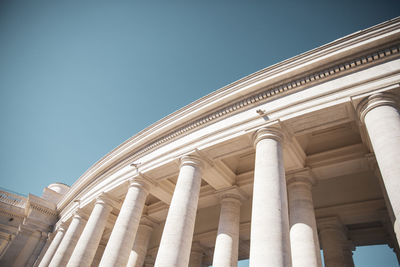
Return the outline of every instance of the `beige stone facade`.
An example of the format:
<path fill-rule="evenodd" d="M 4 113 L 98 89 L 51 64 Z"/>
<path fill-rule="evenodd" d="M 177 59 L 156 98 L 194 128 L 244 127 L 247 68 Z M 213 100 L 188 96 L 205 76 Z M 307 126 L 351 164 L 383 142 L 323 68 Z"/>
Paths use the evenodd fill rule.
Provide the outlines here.
<path fill-rule="evenodd" d="M 30 195 L 26 198 L 6 192 L 0 192 L 0 265 L 5 266 L 114 266 L 199 267 L 203 266 L 228 267 L 236 266 L 238 259 L 250 259 L 250 267 L 321 267 L 323 261 L 327 267 L 354 266 L 352 255 L 357 246 L 388 244 L 399 258 L 400 221 L 400 159 L 400 17 L 353 34 L 250 75 L 194 102 L 135 135 L 98 161 L 70 187 L 59 184 L 50 185 L 41 197 Z M 324 253 L 324 259 L 320 255 L 320 248 Z"/>

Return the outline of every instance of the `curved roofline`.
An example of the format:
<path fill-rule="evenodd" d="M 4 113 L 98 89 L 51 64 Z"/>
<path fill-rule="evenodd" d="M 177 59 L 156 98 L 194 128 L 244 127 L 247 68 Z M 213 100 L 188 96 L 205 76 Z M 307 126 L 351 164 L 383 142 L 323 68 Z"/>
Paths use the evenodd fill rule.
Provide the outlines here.
<path fill-rule="evenodd" d="M 72 187 L 67 184 L 62 182 L 54 182 L 50 184 L 47 186 L 54 185 L 63 185 L 68 187 L 68 188 Z"/>
<path fill-rule="evenodd" d="M 250 93 L 254 93 L 268 85 L 272 85 L 308 72 L 357 54 L 361 50 L 365 51 L 383 44 L 386 44 L 399 39 L 400 27 L 400 16 L 390 20 L 366 29 L 351 34 L 301 54 L 280 62 L 256 72 L 223 87 L 189 104 L 154 123 L 136 134 L 118 146 L 95 163 L 71 186 L 69 192 L 64 196 L 67 198 L 74 194 L 74 189 L 80 185 L 84 180 L 90 177 L 94 178 L 98 174 L 103 170 L 116 164 L 133 152 L 134 149 L 138 149 L 148 144 L 154 140 L 176 128 L 197 118 L 201 115 L 214 110 L 223 106 L 239 97 L 244 97 Z M 60 201 L 61 205 L 66 202 Z"/>

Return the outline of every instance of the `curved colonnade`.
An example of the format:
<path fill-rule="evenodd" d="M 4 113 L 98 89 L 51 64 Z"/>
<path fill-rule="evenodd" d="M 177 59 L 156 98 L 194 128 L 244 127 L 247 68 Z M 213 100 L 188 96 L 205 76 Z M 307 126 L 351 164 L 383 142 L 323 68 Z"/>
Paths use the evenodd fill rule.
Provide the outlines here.
<path fill-rule="evenodd" d="M 400 213 L 400 165 L 400 118 L 399 112 L 400 80 L 400 19 L 394 19 L 363 31 L 358 32 L 253 74 L 200 99 L 149 127 L 116 148 L 88 170 L 68 191 L 57 204 L 59 218 L 43 249 L 35 262 L 35 266 L 154 266 L 159 267 L 182 266 L 236 266 L 238 259 L 250 258 L 250 266 L 289 266 L 304 267 L 323 266 L 319 250 L 323 248 L 325 267 L 353 266 L 352 251 L 358 246 L 376 244 L 389 244 L 398 256 L 400 232 L 398 217 Z"/>

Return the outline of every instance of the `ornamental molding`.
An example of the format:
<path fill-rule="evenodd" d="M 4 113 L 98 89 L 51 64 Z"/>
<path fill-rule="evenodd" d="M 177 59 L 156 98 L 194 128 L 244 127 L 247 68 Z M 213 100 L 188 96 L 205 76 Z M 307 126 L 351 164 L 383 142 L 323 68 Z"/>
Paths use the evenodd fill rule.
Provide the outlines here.
<path fill-rule="evenodd" d="M 312 73 L 308 75 L 284 83 L 279 85 L 273 86 L 263 91 L 241 99 L 233 103 L 223 107 L 196 120 L 192 121 L 136 150 L 129 158 L 135 159 L 151 151 L 159 146 L 175 139 L 179 136 L 186 134 L 197 128 L 207 125 L 229 115 L 231 115 L 242 109 L 251 107 L 257 104 L 264 103 L 270 100 L 274 97 L 279 96 L 284 93 L 309 86 L 335 78 L 349 73 L 349 72 L 359 68 L 363 68 L 370 65 L 375 64 L 382 60 L 399 56 L 400 44 L 396 44 L 388 48 L 379 50 L 347 61 Z"/>
<path fill-rule="evenodd" d="M 21 219 L 21 220 L 25 218 L 25 215 L 22 213 L 15 212 L 11 210 L 2 208 L 0 206 L 0 214 L 5 215 L 7 217 L 17 218 Z"/>
<path fill-rule="evenodd" d="M 400 43 L 387 48 L 375 51 L 342 63 L 337 64 L 333 66 L 285 83 L 270 88 L 242 99 L 238 100 L 232 104 L 227 105 L 219 109 L 200 118 L 190 122 L 147 144 L 140 147 L 132 154 L 128 156 L 130 161 L 134 161 L 138 158 L 154 150 L 161 145 L 166 144 L 185 134 L 189 134 L 195 129 L 199 128 L 218 121 L 223 118 L 235 114 L 244 109 L 267 102 L 274 98 L 282 96 L 284 94 L 292 93 L 294 89 L 298 90 L 324 82 L 335 78 L 340 77 L 360 69 L 383 62 L 383 59 L 387 60 L 400 57 Z M 265 111 L 261 111 L 263 116 Z M 121 160 L 125 161 L 126 159 Z"/>
<path fill-rule="evenodd" d="M 43 214 L 45 214 L 53 217 L 57 217 L 58 214 L 56 210 L 51 209 L 37 204 L 37 203 L 28 202 L 28 206 L 27 207 L 28 209 L 31 208 Z"/>
<path fill-rule="evenodd" d="M 53 217 L 57 217 L 58 213 L 56 209 L 56 205 L 55 204 L 36 196 L 31 194 L 29 194 L 26 204 L 25 211 L 27 216 L 29 216 L 30 212 L 30 210 L 33 210 L 46 215 Z"/>

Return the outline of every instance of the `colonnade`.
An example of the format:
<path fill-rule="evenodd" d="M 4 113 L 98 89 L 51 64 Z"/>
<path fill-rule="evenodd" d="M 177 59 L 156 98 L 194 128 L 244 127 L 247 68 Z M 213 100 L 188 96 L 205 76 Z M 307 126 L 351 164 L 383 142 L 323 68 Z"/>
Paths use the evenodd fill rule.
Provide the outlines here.
<path fill-rule="evenodd" d="M 0 266 L 32 266 L 46 241 L 46 234 L 38 230 L 34 230 L 27 227 L 23 225 L 20 225 L 17 234 L 13 235 L 7 242 L 2 244 L 4 253 L 1 258 Z"/>
<path fill-rule="evenodd" d="M 311 191 L 316 181 L 307 168 L 285 175 L 282 149 L 284 136 L 279 128 L 267 127 L 258 130 L 254 135 L 255 157 L 250 246 L 250 267 L 266 266 L 283 267 L 287 266 L 302 267 L 321 267 L 319 239 L 324 251 L 325 267 L 354 266 L 351 256 L 352 246 L 348 242 L 345 228 L 337 217 L 325 218 L 316 220 Z M 154 267 L 171 267 L 201 266 L 202 254 L 201 246 L 196 243 L 192 246 L 194 227 L 204 165 L 202 159 L 194 155 L 181 157 L 179 175 L 166 220 Z M 397 96 L 389 93 L 378 93 L 365 98 L 358 106 L 360 119 L 365 125 L 374 150 L 388 196 L 396 218 L 400 215 L 400 198 L 398 194 L 400 190 L 400 163 L 400 119 Z M 141 176 L 130 181 L 129 188 L 100 262 L 99 266 L 149 266 L 153 264 L 146 260 L 147 248 L 154 224 L 142 214 L 146 198 L 153 184 L 150 180 Z M 58 228 L 52 241 L 41 260 L 39 267 L 52 266 L 91 266 L 113 204 L 107 194 L 102 194 L 97 199 L 88 219 L 77 210 L 67 230 L 62 223 Z M 213 267 L 235 267 L 238 259 L 240 208 L 243 196 L 236 186 L 217 192 L 220 199 L 221 207 L 218 230 L 213 257 Z M 398 240 L 400 237 L 399 223 L 397 219 L 394 227 Z"/>

